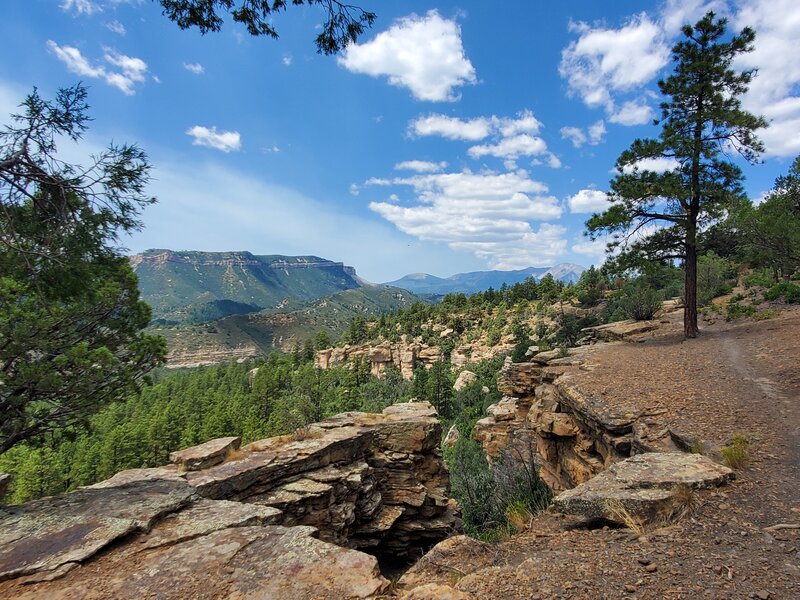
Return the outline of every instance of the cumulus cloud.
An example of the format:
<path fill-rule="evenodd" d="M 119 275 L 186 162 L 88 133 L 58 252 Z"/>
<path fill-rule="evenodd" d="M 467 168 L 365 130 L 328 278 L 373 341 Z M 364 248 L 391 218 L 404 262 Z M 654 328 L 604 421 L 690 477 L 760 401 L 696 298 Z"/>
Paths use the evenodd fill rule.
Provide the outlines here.
<path fill-rule="evenodd" d="M 198 145 L 213 148 L 227 153 L 241 149 L 241 137 L 239 131 L 227 131 L 217 132 L 216 127 L 207 128 L 207 127 L 196 125 L 186 131 L 186 134 L 193 138 L 192 145 Z"/>
<path fill-rule="evenodd" d="M 478 145 L 470 147 L 467 153 L 473 158 L 479 158 L 485 156 L 493 156 L 501 158 L 514 159 L 524 156 L 533 156 L 545 153 L 548 150 L 546 144 L 542 138 L 525 134 L 520 134 L 512 137 L 504 138 L 495 144 Z"/>
<path fill-rule="evenodd" d="M 618 107 L 609 117 L 609 121 L 613 123 L 629 126 L 644 124 L 650 122 L 654 114 L 652 108 L 643 100 L 639 99 L 625 102 L 622 106 Z"/>
<path fill-rule="evenodd" d="M 664 157 L 655 157 L 642 159 L 634 163 L 623 166 L 622 171 L 627 174 L 637 171 L 651 171 L 657 173 L 663 173 L 669 171 L 674 170 L 680 166 L 676 159 Z M 615 168 L 612 172 L 616 172 Z"/>
<path fill-rule="evenodd" d="M 423 174 L 403 178 L 387 179 L 373 178 L 364 183 L 368 186 L 402 186 L 412 188 L 415 201 L 409 206 L 397 199 L 371 202 L 369 208 L 392 223 L 401 231 L 421 239 L 446 243 L 453 249 L 469 251 L 481 258 L 487 259 L 494 268 L 507 268 L 515 255 L 515 250 L 520 253 L 517 259 L 529 265 L 542 260 L 554 252 L 562 252 L 566 243 L 549 224 L 544 224 L 535 232 L 529 221 L 558 219 L 563 211 L 554 197 L 547 195 L 547 186 L 531 179 L 525 171 L 498 173 L 489 171 L 477 173 L 466 170 L 462 172 Z M 539 260 L 533 261 L 534 254 Z"/>
<path fill-rule="evenodd" d="M 448 166 L 448 163 L 444 161 L 439 162 L 435 162 L 419 160 L 410 160 L 397 163 L 394 167 L 395 170 L 409 170 L 421 173 L 434 173 L 439 172 Z"/>
<path fill-rule="evenodd" d="M 455 21 L 442 18 L 435 9 L 422 16 L 414 14 L 396 21 L 387 31 L 380 33 L 372 40 L 361 44 L 350 44 L 338 60 L 339 64 L 350 71 L 375 77 L 387 76 L 391 85 L 408 88 L 416 99 L 428 101 L 456 101 L 460 97 L 454 90 L 464 85 L 477 83 L 475 69 L 467 57 L 462 44 L 460 27 Z"/>
<path fill-rule="evenodd" d="M 293 62 L 293 57 L 292 55 L 287 53 L 283 55 L 282 60 L 282 64 L 286 66 L 291 66 Z"/>
<path fill-rule="evenodd" d="M 751 112 L 765 116 L 770 122 L 770 127 L 759 132 L 769 155 L 792 157 L 800 154 L 800 62 L 795 58 L 800 37 L 800 4 L 794 0 L 755 0 L 741 4 L 733 22 L 736 29 L 749 26 L 757 31 L 754 51 L 740 56 L 736 66 L 743 69 L 758 69 L 748 92 L 743 99 L 743 106 Z"/>
<path fill-rule="evenodd" d="M 562 139 L 566 139 L 570 141 L 575 148 L 579 148 L 588 142 L 591 145 L 597 145 L 603 141 L 605 137 L 606 131 L 605 125 L 603 120 L 599 120 L 589 126 L 585 132 L 580 128 L 572 126 L 561 127 L 560 132 Z"/>
<path fill-rule="evenodd" d="M 590 213 L 601 212 L 607 209 L 609 206 L 606 193 L 602 191 L 594 189 L 582 189 L 573 195 L 567 198 L 567 203 L 571 213 Z"/>
<path fill-rule="evenodd" d="M 409 134 L 419 136 L 439 136 L 453 140 L 475 141 L 480 140 L 488 136 L 492 129 L 492 120 L 482 117 L 464 120 L 439 114 L 432 114 L 424 117 L 419 117 L 410 123 L 408 129 Z"/>
<path fill-rule="evenodd" d="M 726 0 L 667 0 L 664 5 L 661 14 L 660 23 L 665 33 L 670 37 L 679 35 L 682 27 L 686 24 L 695 24 L 707 11 L 712 10 L 719 15 L 724 15 L 729 12 Z"/>
<path fill-rule="evenodd" d="M 199 63 L 183 63 L 183 67 L 190 72 L 196 75 L 203 74 L 205 71 L 203 65 Z"/>
<path fill-rule="evenodd" d="M 148 67 L 142 59 L 121 54 L 112 49 L 106 48 L 103 57 L 106 62 L 117 69 L 111 69 L 102 64 L 93 64 L 90 60 L 83 56 L 77 48 L 69 46 L 60 46 L 52 40 L 48 40 L 47 45 L 51 52 L 67 66 L 68 70 L 83 77 L 102 79 L 108 84 L 118 88 L 127 95 L 135 95 L 135 84 L 145 82 Z"/>
<path fill-rule="evenodd" d="M 592 27 L 584 23 L 573 23 L 571 28 L 580 34 L 578 40 L 572 42 L 563 50 L 559 71 L 562 77 L 566 79 L 569 92 L 579 96 L 588 107 L 604 107 L 610 115 L 615 110 L 611 92 L 632 90 L 650 81 L 660 69 L 666 65 L 669 59 L 669 50 L 658 24 L 652 21 L 644 12 L 632 18 L 626 25 L 616 29 Z"/>

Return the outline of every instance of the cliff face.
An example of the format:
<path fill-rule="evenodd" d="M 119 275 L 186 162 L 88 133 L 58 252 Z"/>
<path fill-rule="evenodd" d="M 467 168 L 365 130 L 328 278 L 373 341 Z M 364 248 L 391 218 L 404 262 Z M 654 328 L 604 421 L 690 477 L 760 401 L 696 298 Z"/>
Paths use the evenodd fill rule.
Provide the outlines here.
<path fill-rule="evenodd" d="M 249 596 L 292 598 L 325 597 L 365 597 L 378 593 L 389 584 L 378 572 L 376 558 L 359 551 L 398 558 L 418 555 L 459 527 L 456 506 L 448 499 L 449 479 L 438 449 L 441 431 L 435 412 L 427 402 L 392 406 L 381 414 L 346 413 L 312 425 L 293 436 L 266 439 L 239 449 L 237 438 L 220 439 L 171 456 L 175 463 L 163 467 L 125 471 L 104 482 L 55 498 L 0 509 L 0 597 L 31 598 L 68 598 L 94 590 L 97 597 L 138 598 L 151 592 L 165 598 Z"/>
<path fill-rule="evenodd" d="M 444 357 L 439 347 L 417 342 L 404 335 L 399 342 L 385 342 L 374 345 L 370 344 L 350 345 L 325 349 L 317 352 L 315 359 L 315 366 L 323 369 L 350 364 L 363 360 L 369 364 L 371 373 L 378 377 L 382 376 L 387 368 L 397 368 L 405 379 L 412 379 L 414 367 L 420 364 L 427 368 Z M 502 353 L 510 351 L 513 345 L 503 343 L 492 346 L 477 343 L 457 346 L 450 354 L 451 365 L 459 367 L 495 357 Z"/>

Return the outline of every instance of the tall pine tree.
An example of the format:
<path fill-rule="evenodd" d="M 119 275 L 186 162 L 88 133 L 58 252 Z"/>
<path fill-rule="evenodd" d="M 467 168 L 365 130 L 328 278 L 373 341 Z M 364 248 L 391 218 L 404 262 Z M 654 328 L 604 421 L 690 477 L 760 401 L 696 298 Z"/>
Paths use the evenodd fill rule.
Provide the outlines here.
<path fill-rule="evenodd" d="M 742 109 L 740 98 L 747 90 L 754 71 L 738 72 L 731 67 L 738 54 L 752 51 L 755 34 L 749 27 L 726 40 L 726 19 L 716 19 L 714 12 L 709 12 L 694 26 L 683 26 L 684 38 L 673 47 L 674 73 L 665 80 L 659 81 L 659 88 L 666 99 L 661 105 L 661 135 L 655 139 L 638 139 L 616 160 L 617 176 L 611 181 L 610 206 L 604 213 L 593 215 L 587 223 L 589 235 L 595 238 L 602 233 L 614 235 L 610 247 L 626 245 L 628 251 L 640 254 L 646 260 L 683 260 L 685 275 L 684 335 L 692 339 L 699 333 L 697 322 L 697 263 L 698 231 L 722 217 L 727 209 L 742 195 L 742 170 L 728 158 L 733 151 L 749 162 L 755 162 L 764 147 L 753 132 L 767 125 L 765 120 Z M 657 165 L 670 167 L 663 171 Z"/>

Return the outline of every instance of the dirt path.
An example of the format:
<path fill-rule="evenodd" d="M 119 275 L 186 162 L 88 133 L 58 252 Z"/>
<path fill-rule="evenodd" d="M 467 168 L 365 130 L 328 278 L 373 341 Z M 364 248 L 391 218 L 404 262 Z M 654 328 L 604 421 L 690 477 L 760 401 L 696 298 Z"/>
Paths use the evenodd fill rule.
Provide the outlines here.
<path fill-rule="evenodd" d="M 639 535 L 624 529 L 582 530 L 575 519 L 547 514 L 534 521 L 530 530 L 477 553 L 454 553 L 431 572 L 444 583 L 459 579 L 458 588 L 485 599 L 523 598 L 782 599 L 800 599 L 800 529 L 792 528 L 800 524 L 800 309 L 792 308 L 771 320 L 703 323 L 703 333 L 697 340 L 682 340 L 679 313 L 672 313 L 662 328 L 634 342 L 608 347 L 592 357 L 593 370 L 583 372 L 579 386 L 651 411 L 655 406 L 663 419 L 680 424 L 682 430 L 702 439 L 709 449 L 725 446 L 737 432 L 749 439 L 749 459 L 732 485 L 701 496 L 694 514 L 676 524 Z"/>

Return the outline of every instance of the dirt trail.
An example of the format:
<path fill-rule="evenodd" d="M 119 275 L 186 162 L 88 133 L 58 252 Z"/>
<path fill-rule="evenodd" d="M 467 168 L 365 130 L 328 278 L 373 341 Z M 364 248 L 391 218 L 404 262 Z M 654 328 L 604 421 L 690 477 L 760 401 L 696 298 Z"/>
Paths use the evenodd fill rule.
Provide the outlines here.
<path fill-rule="evenodd" d="M 581 528 L 575 519 L 547 514 L 533 521 L 530 530 L 491 547 L 481 554 L 456 553 L 432 568 L 430 576 L 450 585 L 459 578 L 458 588 L 486 599 L 525 598 L 623 598 L 728 599 L 749 598 L 794 600 L 800 598 L 800 529 L 794 528 L 800 524 L 800 308 L 790 308 L 773 320 L 726 323 L 723 319 L 701 323 L 702 335 L 696 340 L 684 341 L 681 334 L 681 312 L 672 313 L 660 329 L 633 342 L 605 348 L 591 358 L 593 369 L 582 372 L 579 386 L 610 399 L 622 398 L 646 411 L 656 407 L 661 419 L 680 424 L 682 430 L 705 441 L 708 448 L 725 446 L 737 432 L 750 440 L 749 459 L 732 485 L 701 496 L 693 515 L 677 523 L 639 536 L 627 530 Z"/>

